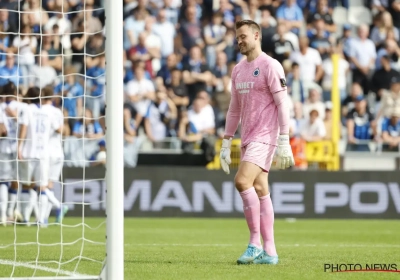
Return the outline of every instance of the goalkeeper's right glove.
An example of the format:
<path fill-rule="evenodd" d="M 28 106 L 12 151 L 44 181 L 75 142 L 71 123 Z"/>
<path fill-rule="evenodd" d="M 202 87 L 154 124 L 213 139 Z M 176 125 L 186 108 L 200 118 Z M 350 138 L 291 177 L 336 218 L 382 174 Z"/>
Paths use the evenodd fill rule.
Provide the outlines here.
<path fill-rule="evenodd" d="M 223 170 L 226 174 L 230 174 L 229 166 L 231 163 L 231 156 L 230 158 L 231 150 L 231 146 L 232 138 L 228 139 L 224 139 L 223 138 L 222 145 L 220 152 L 220 160 L 221 166 Z"/>

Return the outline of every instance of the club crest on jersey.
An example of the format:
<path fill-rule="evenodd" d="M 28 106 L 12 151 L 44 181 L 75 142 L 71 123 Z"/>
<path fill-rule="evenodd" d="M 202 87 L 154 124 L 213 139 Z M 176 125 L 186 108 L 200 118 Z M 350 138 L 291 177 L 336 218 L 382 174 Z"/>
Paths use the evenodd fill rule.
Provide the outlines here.
<path fill-rule="evenodd" d="M 259 68 L 256 68 L 253 72 L 253 76 L 255 77 L 259 76 L 260 72 Z"/>

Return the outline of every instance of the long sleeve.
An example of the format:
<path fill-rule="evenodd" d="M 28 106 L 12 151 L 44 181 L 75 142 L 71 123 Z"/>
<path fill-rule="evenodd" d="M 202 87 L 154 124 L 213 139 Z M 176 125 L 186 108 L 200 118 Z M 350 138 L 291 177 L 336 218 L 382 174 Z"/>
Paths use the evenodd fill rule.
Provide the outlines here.
<path fill-rule="evenodd" d="M 284 72 L 283 68 L 279 62 L 275 60 L 275 62 L 269 69 L 269 88 L 272 95 L 278 111 L 278 119 L 280 130 L 280 134 L 289 134 L 290 118 L 290 106 L 287 91 L 286 81 Z"/>
<path fill-rule="evenodd" d="M 238 127 L 238 126 L 240 119 L 241 111 L 237 93 L 234 80 L 236 75 L 233 70 L 232 76 L 231 97 L 230 103 L 226 118 L 225 132 L 225 136 L 228 136 L 233 137 Z"/>

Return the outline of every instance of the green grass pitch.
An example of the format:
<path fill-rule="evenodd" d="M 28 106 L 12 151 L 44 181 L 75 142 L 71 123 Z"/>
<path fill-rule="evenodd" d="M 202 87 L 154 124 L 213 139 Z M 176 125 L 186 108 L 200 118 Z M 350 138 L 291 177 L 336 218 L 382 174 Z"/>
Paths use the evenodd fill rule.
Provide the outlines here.
<path fill-rule="evenodd" d="M 400 270 L 400 225 L 398 221 L 372 220 L 299 220 L 295 221 L 275 220 L 275 239 L 281 262 L 277 266 L 259 265 L 236 266 L 236 259 L 245 249 L 248 238 L 248 231 L 244 219 L 134 219 L 126 218 L 125 223 L 125 279 L 228 279 L 396 279 L 400 279 L 400 273 L 359 272 L 355 273 L 332 273 L 324 272 L 324 263 L 359 263 L 363 265 L 371 263 L 396 263 Z M 60 268 L 67 274 L 75 271 L 81 274 L 98 274 L 102 266 L 101 262 L 105 255 L 105 246 L 91 241 L 104 242 L 105 230 L 104 219 L 88 218 L 84 220 L 90 227 L 77 226 L 69 227 L 81 223 L 79 218 L 66 218 L 62 233 L 64 246 L 51 243 L 59 243 L 61 239 L 61 226 L 51 226 L 38 232 L 36 227 L 17 227 L 17 235 L 14 234 L 14 227 L 0 228 L 0 277 L 9 277 L 13 267 L 6 263 L 14 260 L 14 246 L 6 247 L 7 244 L 13 244 L 15 236 L 19 244 L 16 248 L 18 265 L 13 276 L 32 276 L 34 270 L 28 266 L 38 257 L 40 268 L 35 271 L 37 276 L 54 276 L 62 250 L 61 262 L 65 263 Z M 85 257 L 79 260 L 73 258 L 81 255 Z M 96 263 L 86 259 L 91 258 L 99 262 Z M 37 239 L 42 245 L 38 248 Z"/>

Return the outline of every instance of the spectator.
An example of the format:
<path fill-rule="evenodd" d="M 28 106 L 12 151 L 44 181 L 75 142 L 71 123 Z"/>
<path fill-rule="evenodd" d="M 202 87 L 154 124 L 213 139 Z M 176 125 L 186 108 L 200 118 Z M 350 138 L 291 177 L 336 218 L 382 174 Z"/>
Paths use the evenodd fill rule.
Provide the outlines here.
<path fill-rule="evenodd" d="M 367 102 L 364 97 L 364 96 L 360 95 L 356 98 L 355 107 L 347 114 L 347 122 L 346 124 L 347 128 L 348 142 L 347 149 L 351 151 L 369 151 L 369 148 L 367 144 L 359 141 L 368 141 L 372 139 L 373 135 L 371 125 L 372 120 L 373 122 L 373 115 L 369 111 L 367 107 Z"/>
<path fill-rule="evenodd" d="M 385 118 L 382 124 L 382 137 L 383 143 L 388 147 L 384 147 L 384 150 L 398 151 L 399 150 L 400 140 L 400 113 L 399 109 L 395 109 L 391 114 L 389 118 Z"/>
<path fill-rule="evenodd" d="M 85 108 L 85 112 L 84 117 L 77 121 L 75 123 L 73 127 L 73 136 L 78 137 L 76 138 L 97 139 L 102 138 L 104 135 L 103 130 L 100 125 L 98 121 L 94 119 L 90 110 Z"/>
<path fill-rule="evenodd" d="M 289 131 L 290 139 L 290 143 L 292 150 L 294 158 L 295 164 L 294 169 L 300 170 L 304 170 L 308 168 L 308 163 L 306 157 L 306 142 L 301 136 L 301 130 L 304 126 L 303 122 L 304 123 L 302 103 L 298 102 L 295 102 L 293 107 L 294 111 L 293 117 L 291 118 Z"/>
<path fill-rule="evenodd" d="M 299 64 L 295 62 L 292 65 L 291 73 L 288 75 L 287 80 L 287 84 L 288 92 L 292 99 L 294 103 L 300 102 L 303 104 L 308 97 L 308 93 L 305 90 L 302 80 L 300 78 L 300 71 Z"/>
<path fill-rule="evenodd" d="M 197 93 L 201 91 L 206 90 L 207 84 L 211 82 L 212 75 L 204 61 L 202 57 L 201 48 L 195 46 L 190 49 L 190 54 L 189 61 L 184 65 L 183 70 L 183 78 L 184 82 L 188 85 L 189 101 L 190 106 L 197 94 Z"/>
<path fill-rule="evenodd" d="M 10 15 L 10 11 L 16 11 L 19 9 L 12 9 L 8 10 L 7 7 L 3 7 L 3 1 L 1 1 L 0 4 L 0 27 L 1 25 L 3 31 L 9 34 L 9 39 L 10 43 L 13 42 L 14 36 L 16 36 L 17 35 L 19 30 L 18 29 L 16 25 L 17 23 L 17 17 L 19 18 L 20 13 L 15 12 L 11 12 L 14 16 L 15 21 L 12 19 Z"/>
<path fill-rule="evenodd" d="M 56 13 L 51 17 L 43 29 L 50 34 L 54 34 L 54 39 L 62 38 L 56 42 L 56 48 L 59 41 L 63 49 L 63 53 L 69 55 L 63 59 L 70 59 L 71 49 L 71 39 L 70 34 L 72 30 L 72 24 L 65 14 L 62 12 L 69 11 L 69 6 L 68 1 L 62 1 L 62 4 L 55 6 L 54 10 Z"/>
<path fill-rule="evenodd" d="M 146 32 L 142 32 L 139 36 L 139 41 L 137 45 L 133 47 L 129 50 L 129 56 L 130 60 L 135 61 L 141 61 L 145 63 L 145 70 L 150 73 L 152 79 L 154 77 L 153 74 L 152 60 L 152 55 L 146 45 L 146 40 L 148 35 Z"/>
<path fill-rule="evenodd" d="M 400 27 L 400 2 L 399 2 L 395 0 L 388 0 L 388 10 L 391 15 L 393 20 L 394 25 L 398 30 Z"/>
<path fill-rule="evenodd" d="M 312 12 L 310 13 L 308 19 L 307 17 L 307 22 L 310 28 L 311 23 L 315 22 L 317 20 L 322 19 L 325 24 L 324 25 L 324 26 L 329 33 L 335 33 L 336 31 L 336 26 L 331 15 L 327 0 L 318 0 L 317 2 L 316 13 Z"/>
<path fill-rule="evenodd" d="M 342 101 L 341 106 L 342 113 L 342 117 L 345 118 L 348 116 L 349 112 L 353 110 L 355 106 L 356 101 L 360 95 L 361 96 L 364 95 L 362 89 L 361 85 L 357 83 L 353 83 L 351 86 L 350 94 Z"/>
<path fill-rule="evenodd" d="M 210 69 L 214 68 L 217 55 L 217 51 L 218 47 L 224 40 L 226 32 L 226 27 L 222 25 L 222 13 L 215 13 L 212 18 L 212 22 L 204 27 L 204 38 L 207 45 L 206 50 L 206 57 L 207 65 Z"/>
<path fill-rule="evenodd" d="M 196 128 L 194 124 L 193 123 L 189 121 L 188 115 L 188 111 L 186 110 L 182 110 L 181 113 L 181 117 L 179 123 L 178 136 L 179 138 L 182 142 L 182 148 L 184 152 L 188 153 L 192 152 L 194 148 L 193 144 L 202 140 L 203 136 Z"/>
<path fill-rule="evenodd" d="M 324 137 L 324 140 L 328 140 L 328 141 L 332 140 L 332 125 L 333 127 L 332 118 L 332 111 L 333 105 L 331 101 L 327 101 L 325 104 L 325 117 L 323 121 L 324 123 L 326 133 Z M 338 125 L 340 126 L 340 122 Z"/>
<path fill-rule="evenodd" d="M 321 18 L 316 18 L 313 23 L 314 27 L 314 29 L 312 33 L 311 31 L 309 35 L 310 37 L 310 47 L 314 48 L 315 49 L 320 53 L 321 57 L 322 60 L 326 59 L 329 57 L 331 50 L 332 45 L 331 44 L 329 38 L 329 34 L 330 33 L 325 30 L 325 23 L 323 19 Z"/>
<path fill-rule="evenodd" d="M 57 83 L 57 74 L 54 68 L 50 65 L 47 51 L 44 50 L 40 52 L 40 56 L 37 57 L 37 64 L 32 66 L 31 72 L 33 76 L 35 86 L 42 88 L 49 86 L 54 87 Z"/>
<path fill-rule="evenodd" d="M 132 14 L 125 19 L 124 26 L 124 50 L 128 50 L 135 46 L 137 43 L 139 34 L 143 32 L 144 30 L 145 24 L 145 20 L 148 15 L 148 13 L 145 9 L 141 9 L 139 10 L 132 10 Z"/>
<path fill-rule="evenodd" d="M 8 50 L 10 46 L 10 42 L 8 34 L 5 31 L 3 25 L 0 25 L 0 67 L 5 65 L 6 59 L 6 55 Z"/>
<path fill-rule="evenodd" d="M 380 101 L 383 94 L 385 90 L 389 90 L 391 85 L 391 80 L 395 77 L 400 76 L 400 73 L 391 67 L 390 58 L 388 55 L 383 55 L 380 60 L 381 62 L 382 68 L 381 68 L 375 72 L 371 80 L 371 89 L 376 95 L 376 101 Z"/>
<path fill-rule="evenodd" d="M 307 101 L 305 103 L 303 107 L 304 112 L 304 116 L 308 117 L 310 115 L 310 111 L 314 109 L 318 111 L 318 116 L 323 120 L 325 116 L 325 105 L 322 101 L 321 96 L 321 90 L 316 84 L 315 86 L 310 88 L 309 91 L 309 97 Z"/>
<path fill-rule="evenodd" d="M 168 97 L 166 93 L 159 90 L 156 95 L 155 101 L 151 103 L 144 117 L 144 125 L 147 137 L 153 144 L 153 148 L 167 148 L 163 142 L 167 136 L 171 136 L 169 131 L 175 127 L 177 114 L 176 107 L 172 101 Z"/>
<path fill-rule="evenodd" d="M 304 20 L 302 11 L 298 5 L 296 4 L 296 0 L 285 0 L 284 4 L 278 8 L 276 16 L 278 20 L 278 22 L 285 22 L 289 30 L 298 35 L 300 31 L 300 29 L 303 25 L 303 20 Z"/>
<path fill-rule="evenodd" d="M 164 0 L 164 9 L 165 7 L 167 21 L 171 22 L 174 26 L 175 28 L 179 28 L 178 27 L 179 9 L 182 3 L 180 0 L 174 1 L 176 0 Z"/>
<path fill-rule="evenodd" d="M 99 64 L 99 58 L 100 54 L 104 53 L 105 49 L 105 44 L 104 37 L 102 34 L 98 33 L 93 35 L 88 38 L 89 40 L 86 45 L 85 52 L 85 63 L 86 69 L 90 68 L 95 67 Z"/>
<path fill-rule="evenodd" d="M 180 53 L 185 55 L 192 47 L 197 46 L 201 48 L 205 46 L 202 38 L 202 34 L 201 30 L 202 30 L 200 22 L 196 16 L 196 10 L 195 6 L 189 6 L 186 10 L 186 20 L 181 23 L 180 29 L 177 36 L 177 40 L 178 44 L 176 47 Z"/>
<path fill-rule="evenodd" d="M 284 24 L 278 24 L 276 32 L 277 32 L 275 36 L 273 36 L 273 45 L 272 49 L 273 57 L 279 61 L 281 63 L 285 60 L 289 58 L 291 54 L 294 50 L 294 48 L 292 44 L 289 40 L 285 39 L 285 36 L 286 28 Z"/>
<path fill-rule="evenodd" d="M 350 56 L 352 48 L 351 43 L 353 38 L 352 35 L 352 27 L 350 24 L 347 24 L 343 25 L 343 33 L 342 37 L 338 40 L 338 43 L 342 44 L 343 48 L 344 57 L 348 60 L 350 60 Z"/>
<path fill-rule="evenodd" d="M 9 51 L 8 50 L 6 57 L 6 62 L 4 66 L 0 68 L 0 86 L 5 85 L 8 81 L 12 81 L 17 86 L 23 83 L 21 68 L 16 65 L 15 60 L 15 56 L 13 52 Z"/>
<path fill-rule="evenodd" d="M 32 35 L 32 30 L 28 24 L 22 27 L 21 33 L 18 36 L 14 38 L 13 43 L 14 53 L 18 53 L 18 64 L 21 69 L 22 74 L 24 78 L 23 78 L 25 89 L 33 85 L 33 81 L 31 77 L 32 73 L 32 68 L 35 63 L 35 55 L 36 51 L 37 43 L 36 37 Z"/>
<path fill-rule="evenodd" d="M 63 65 L 63 58 L 61 55 L 62 49 L 62 45 L 60 41 L 60 37 L 57 35 L 52 32 L 54 31 L 44 31 L 44 32 L 43 36 L 39 39 L 41 39 L 39 44 L 37 46 L 36 53 L 40 54 L 42 50 L 46 51 L 48 56 L 48 62 L 49 66 L 53 67 L 55 70 L 61 72 Z"/>
<path fill-rule="evenodd" d="M 231 97 L 231 84 L 232 86 L 231 76 L 235 63 L 230 63 L 228 66 L 228 72 L 220 78 L 216 78 L 216 83 L 220 84 L 215 89 L 213 100 L 215 104 L 221 113 L 225 117 L 228 110 Z"/>
<path fill-rule="evenodd" d="M 88 93 L 88 97 L 90 98 L 86 99 L 89 109 L 91 109 L 94 118 L 97 119 L 100 117 L 100 113 L 105 104 L 104 105 L 105 97 L 105 87 L 106 79 L 105 75 L 106 67 L 106 60 L 104 52 L 98 57 L 99 61 L 98 65 L 87 70 L 86 74 L 88 77 L 87 82 L 88 80 L 90 85 Z"/>
<path fill-rule="evenodd" d="M 261 23 L 262 19 L 261 10 L 260 12 L 258 0 L 249 0 L 248 3 L 248 5 L 244 5 L 245 7 L 243 14 L 243 16 L 242 14 L 244 20 L 251 20 L 259 24 Z"/>
<path fill-rule="evenodd" d="M 203 135 L 215 135 L 215 117 L 214 112 L 212 108 L 207 99 L 203 97 L 207 95 L 205 93 L 203 96 L 194 100 L 192 108 L 188 112 L 188 116 L 189 120 L 194 126 L 196 130 Z"/>
<path fill-rule="evenodd" d="M 181 64 L 178 60 L 177 54 L 173 53 L 167 57 L 166 64 L 165 63 L 157 74 L 156 82 L 157 88 L 164 86 L 168 87 L 171 83 L 171 70 L 173 69 L 177 69 L 181 70 Z"/>
<path fill-rule="evenodd" d="M 391 81 L 390 91 L 384 91 L 381 101 L 380 108 L 377 115 L 376 116 L 376 120 L 383 116 L 384 117 L 390 117 L 390 114 L 396 110 L 400 109 L 400 76 L 394 76 Z"/>
<path fill-rule="evenodd" d="M 290 123 L 290 133 L 291 137 L 300 137 L 301 133 L 301 127 L 303 126 L 303 122 L 305 122 L 304 115 L 303 104 L 299 102 L 294 102 L 293 107 L 293 112 Z"/>
<path fill-rule="evenodd" d="M 27 25 L 30 21 L 29 18 L 31 14 L 33 18 L 33 25 L 40 28 L 40 27 L 47 24 L 48 18 L 49 20 L 48 14 L 41 6 L 41 1 L 39 0 L 30 0 L 26 1 L 22 8 L 24 12 L 22 15 L 22 20 L 23 24 Z"/>
<path fill-rule="evenodd" d="M 169 86 L 167 86 L 167 90 L 168 96 L 173 102 L 177 108 L 178 111 L 182 111 L 184 109 L 189 105 L 189 101 L 188 92 L 186 84 L 183 83 L 183 78 L 182 73 L 183 72 L 176 68 L 172 70 L 171 77 L 171 82 Z"/>
<path fill-rule="evenodd" d="M 273 44 L 273 37 L 277 32 L 276 26 L 271 24 L 274 21 L 272 16 L 270 10 L 266 8 L 263 8 L 261 12 L 261 21 L 260 25 L 262 37 L 262 51 L 272 56 L 274 50 L 272 46 Z"/>
<path fill-rule="evenodd" d="M 174 39 L 176 35 L 176 31 L 174 25 L 174 24 L 167 20 L 167 11 L 166 9 L 162 9 L 158 11 L 157 21 L 153 27 L 153 31 L 155 35 L 159 36 L 159 37 L 161 41 L 162 48 L 161 49 L 161 54 L 162 60 L 166 60 L 168 56 L 172 54 L 174 51 Z"/>
<path fill-rule="evenodd" d="M 72 48 L 71 46 L 72 54 L 72 66 L 77 69 L 76 70 L 77 72 L 81 72 L 84 61 L 84 51 L 88 38 L 90 35 L 88 32 L 88 26 L 87 28 L 88 23 L 85 23 L 84 20 L 80 20 L 77 25 L 77 29 L 72 29 L 75 31 L 71 36 L 71 42 Z"/>
<path fill-rule="evenodd" d="M 396 41 L 395 41 L 391 39 L 386 39 L 385 43 L 383 44 L 383 48 L 380 49 L 377 53 L 376 62 L 376 66 L 375 66 L 377 70 L 381 69 L 382 65 L 381 66 L 380 60 L 382 56 L 386 55 L 390 58 L 390 62 L 395 70 L 399 71 L 399 67 L 398 64 L 400 53 L 400 49 Z"/>
<path fill-rule="evenodd" d="M 94 8 L 91 4 L 86 2 L 85 4 L 84 2 L 84 11 L 82 8 L 75 18 L 72 23 L 73 25 L 73 29 L 76 29 L 76 23 L 78 23 L 82 20 L 84 20 L 87 25 L 87 32 L 91 34 L 93 34 L 98 33 L 102 31 L 102 24 L 98 17 L 93 16 L 94 12 Z"/>
<path fill-rule="evenodd" d="M 324 72 L 322 83 L 323 93 L 323 101 L 330 101 L 331 97 L 333 74 L 333 63 L 331 58 L 331 54 L 336 54 L 339 56 L 338 67 L 338 85 L 339 89 L 340 99 L 342 101 L 346 98 L 347 94 L 346 90 L 347 88 L 347 77 L 349 73 L 350 67 L 349 63 L 345 60 L 341 44 L 336 45 L 338 46 L 333 47 L 328 57 L 324 60 L 322 64 L 322 68 Z"/>
<path fill-rule="evenodd" d="M 302 125 L 300 134 L 303 139 L 308 142 L 312 142 L 321 141 L 326 135 L 326 131 L 325 126 L 323 120 L 319 115 L 319 113 L 317 109 L 312 109 L 309 113 L 309 119 L 303 122 L 303 125 Z"/>
<path fill-rule="evenodd" d="M 219 8 L 216 12 L 215 10 L 214 13 L 221 13 L 223 16 L 223 21 L 226 27 L 228 28 L 232 28 L 234 27 L 235 19 L 234 7 L 233 4 L 231 4 L 229 0 L 220 0 L 219 3 Z"/>
<path fill-rule="evenodd" d="M 124 108 L 124 118 L 123 116 L 124 122 L 124 138 L 125 142 L 129 143 L 133 143 L 135 139 L 137 134 L 136 131 L 136 125 L 133 117 L 129 108 Z"/>
<path fill-rule="evenodd" d="M 323 75 L 322 64 L 321 57 L 317 50 L 309 47 L 309 41 L 307 37 L 301 37 L 299 41 L 300 46 L 300 50 L 292 53 L 290 57 L 291 60 L 299 64 L 301 76 L 301 80 L 306 83 L 315 82 L 320 81 Z"/>
<path fill-rule="evenodd" d="M 70 66 L 71 67 L 66 68 L 64 74 L 64 79 L 55 88 L 54 92 L 58 95 L 62 96 L 62 107 L 68 111 L 68 120 L 71 130 L 73 130 L 75 119 L 83 115 L 83 88 L 78 82 L 76 78 L 77 73 L 74 67 Z"/>
<path fill-rule="evenodd" d="M 369 34 L 368 26 L 363 24 L 358 27 L 358 38 L 354 38 L 351 42 L 351 47 L 349 55 L 350 56 L 351 66 L 353 77 L 353 81 L 358 83 L 363 87 L 364 94 L 368 94 L 369 90 L 369 76 L 374 67 L 376 56 L 376 52 L 374 43 L 368 38 L 368 32 Z"/>
<path fill-rule="evenodd" d="M 143 116 L 145 116 L 149 106 L 150 106 L 151 102 L 155 97 L 155 90 L 154 85 L 151 80 L 145 79 L 145 70 L 143 62 L 137 64 L 134 72 L 135 78 L 126 85 L 125 93 L 128 101 L 130 102 L 137 112 L 139 116 L 137 119 L 138 121 L 138 125 L 140 125 Z"/>
<path fill-rule="evenodd" d="M 389 31 L 393 31 L 394 32 L 394 36 L 396 41 L 399 41 L 399 30 L 393 26 L 393 21 L 391 16 L 389 12 L 385 11 L 385 12 L 379 14 L 377 24 L 372 28 L 370 37 L 377 47 L 378 50 L 385 41 Z"/>
<path fill-rule="evenodd" d="M 146 34 L 145 45 L 150 55 L 152 70 L 151 77 L 155 77 L 156 73 L 160 70 L 161 66 L 161 57 L 162 42 L 159 36 L 154 33 L 153 30 L 153 26 L 155 19 L 152 17 L 150 17 L 146 20 L 145 25 L 145 32 Z"/>

